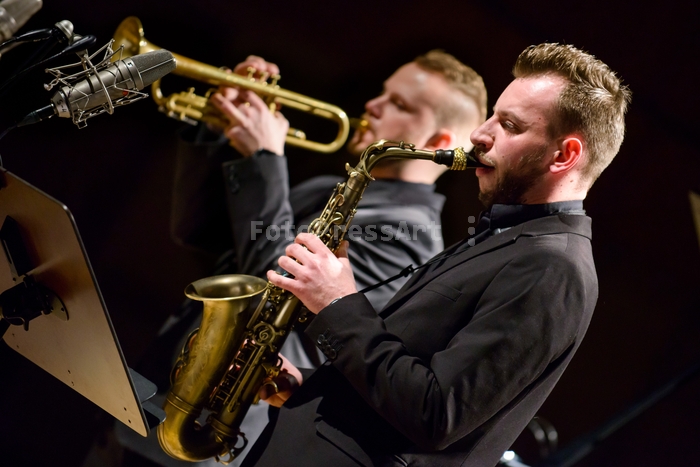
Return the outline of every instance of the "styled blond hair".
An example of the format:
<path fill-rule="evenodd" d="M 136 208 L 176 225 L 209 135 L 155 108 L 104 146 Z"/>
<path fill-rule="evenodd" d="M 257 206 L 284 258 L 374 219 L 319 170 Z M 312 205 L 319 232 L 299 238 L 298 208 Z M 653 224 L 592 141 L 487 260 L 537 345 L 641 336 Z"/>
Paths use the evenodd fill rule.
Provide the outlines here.
<path fill-rule="evenodd" d="M 558 98 L 556 119 L 551 123 L 549 130 L 553 138 L 576 132 L 581 134 L 587 147 L 587 157 L 581 171 L 582 179 L 591 186 L 617 154 L 624 138 L 625 128 L 624 116 L 631 98 L 631 92 L 607 65 L 592 55 L 569 45 L 563 45 L 555 43 L 545 43 L 528 47 L 520 54 L 513 69 L 514 78 L 524 78 L 547 74 L 562 76 L 568 83 Z"/>
<path fill-rule="evenodd" d="M 450 87 L 458 91 L 474 102 L 478 112 L 478 125 L 486 120 L 487 110 L 487 92 L 482 77 L 471 68 L 458 60 L 452 55 L 436 49 L 419 56 L 413 61 L 419 66 L 425 70 L 437 73 L 443 77 Z M 448 103 L 435 111 L 441 123 L 468 120 L 465 115 L 456 108 Z"/>

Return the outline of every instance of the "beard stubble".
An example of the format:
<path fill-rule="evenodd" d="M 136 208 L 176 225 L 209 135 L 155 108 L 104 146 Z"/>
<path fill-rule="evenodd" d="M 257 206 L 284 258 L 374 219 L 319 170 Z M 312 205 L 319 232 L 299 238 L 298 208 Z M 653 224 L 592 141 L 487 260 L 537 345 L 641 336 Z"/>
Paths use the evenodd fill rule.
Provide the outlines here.
<path fill-rule="evenodd" d="M 546 147 L 542 148 L 532 153 L 522 157 L 514 168 L 509 168 L 503 172 L 496 182 L 496 186 L 492 189 L 488 191 L 480 191 L 478 198 L 482 203 L 486 209 L 490 209 L 494 204 L 521 204 L 525 201 L 524 196 L 531 187 L 535 185 L 548 169 L 540 164 L 546 153 Z"/>

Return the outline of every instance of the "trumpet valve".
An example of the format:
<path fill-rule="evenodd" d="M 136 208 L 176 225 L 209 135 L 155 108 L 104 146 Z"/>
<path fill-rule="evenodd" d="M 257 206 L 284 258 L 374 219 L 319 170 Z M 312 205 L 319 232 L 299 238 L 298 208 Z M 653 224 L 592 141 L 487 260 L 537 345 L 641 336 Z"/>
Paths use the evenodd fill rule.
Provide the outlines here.
<path fill-rule="evenodd" d="M 257 70 L 253 67 L 250 66 L 246 68 L 247 73 L 247 79 L 251 81 L 255 81 L 256 80 L 254 76 Z"/>

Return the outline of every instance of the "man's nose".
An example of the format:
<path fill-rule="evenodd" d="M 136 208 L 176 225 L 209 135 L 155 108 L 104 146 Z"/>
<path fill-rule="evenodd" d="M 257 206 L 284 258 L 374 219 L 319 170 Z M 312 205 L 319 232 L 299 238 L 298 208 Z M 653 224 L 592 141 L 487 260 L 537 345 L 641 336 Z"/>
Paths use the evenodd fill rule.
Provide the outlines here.
<path fill-rule="evenodd" d="M 382 113 L 382 107 L 383 107 L 382 103 L 383 97 L 379 96 L 368 101 L 365 105 L 366 112 L 372 117 L 376 118 L 380 118 Z"/>
<path fill-rule="evenodd" d="M 471 133 L 470 138 L 471 141 L 474 146 L 481 146 L 488 150 L 493 144 L 493 137 L 491 129 L 492 122 L 493 116 L 492 118 L 484 122 Z"/>

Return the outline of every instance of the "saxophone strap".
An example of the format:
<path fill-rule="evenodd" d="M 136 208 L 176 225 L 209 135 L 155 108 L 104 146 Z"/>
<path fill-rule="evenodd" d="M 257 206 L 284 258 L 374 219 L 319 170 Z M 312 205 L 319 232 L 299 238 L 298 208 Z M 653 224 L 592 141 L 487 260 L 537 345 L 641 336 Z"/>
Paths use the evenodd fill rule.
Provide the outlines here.
<path fill-rule="evenodd" d="M 409 265 L 403 269 L 397 274 L 377 283 L 364 288 L 358 292 L 363 294 L 376 289 L 401 278 L 409 276 L 419 270 L 437 262 L 445 260 L 464 251 L 464 245 L 471 246 L 468 242 L 468 239 L 464 239 L 463 241 L 454 246 L 454 250 L 450 252 L 447 250 L 424 263 L 418 266 Z"/>
<path fill-rule="evenodd" d="M 373 290 L 390 283 L 403 277 L 407 277 L 412 274 L 418 269 L 431 263 L 432 260 L 420 266 L 415 267 L 411 264 L 404 268 L 399 273 L 384 280 L 374 284 L 366 287 L 359 291 L 359 293 L 366 293 Z"/>

